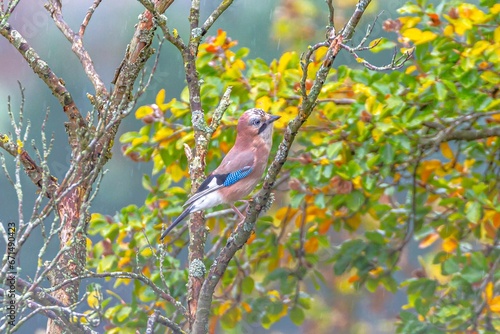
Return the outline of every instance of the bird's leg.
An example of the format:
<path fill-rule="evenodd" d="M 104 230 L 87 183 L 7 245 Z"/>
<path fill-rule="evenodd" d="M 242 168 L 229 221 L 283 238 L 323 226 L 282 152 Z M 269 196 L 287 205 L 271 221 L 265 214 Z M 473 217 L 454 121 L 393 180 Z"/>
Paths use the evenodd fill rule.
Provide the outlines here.
<path fill-rule="evenodd" d="M 233 203 L 230 203 L 231 207 L 240 218 L 242 220 L 244 220 L 246 218 L 245 215 L 243 215 Z"/>

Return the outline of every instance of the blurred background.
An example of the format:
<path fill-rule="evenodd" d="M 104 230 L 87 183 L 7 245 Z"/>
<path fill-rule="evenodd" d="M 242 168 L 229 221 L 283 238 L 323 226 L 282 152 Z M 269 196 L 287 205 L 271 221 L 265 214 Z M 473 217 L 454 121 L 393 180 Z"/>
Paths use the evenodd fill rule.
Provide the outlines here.
<path fill-rule="evenodd" d="M 238 41 L 238 46 L 251 49 L 248 59 L 261 58 L 268 62 L 291 49 L 299 53 L 307 50 L 307 46 L 324 40 L 328 11 L 324 0 L 236 0 L 214 25 L 208 35 L 214 35 L 219 28 L 226 30 L 231 38 Z M 4 39 L 0 37 L 0 133 L 13 132 L 8 113 L 8 98 L 14 116 L 18 121 L 21 94 L 18 82 L 22 85 L 26 99 L 24 107 L 25 127 L 28 120 L 31 124 L 29 138 L 41 149 L 41 125 L 46 113 L 50 110 L 46 134 L 54 137 L 54 147 L 48 165 L 53 175 L 62 180 L 69 165 L 70 153 L 64 128 L 66 117 L 57 101 L 42 81 L 35 75 L 17 50 Z M 310 319 L 299 329 L 286 319 L 273 326 L 269 333 L 308 333 L 313 329 L 319 333 L 390 333 L 394 331 L 391 324 L 400 308 L 406 301 L 400 296 L 394 296 L 381 291 L 374 294 L 356 293 L 333 277 L 327 277 L 327 281 L 336 284 L 318 292 Z M 20 2 L 14 14 L 9 21 L 13 28 L 19 31 L 59 77 L 63 79 L 81 111 L 85 114 L 92 107 L 85 94 L 93 92 L 93 87 L 86 78 L 79 62 L 71 51 L 71 46 L 55 26 L 40 0 Z M 133 33 L 138 16 L 143 10 L 138 1 L 122 0 L 119 4 L 115 1 L 103 1 L 95 13 L 86 31 L 84 42 L 98 72 L 105 83 L 111 82 Z M 128 204 L 142 205 L 147 193 L 141 186 L 141 175 L 150 172 L 151 166 L 145 163 L 135 163 L 122 156 L 119 144 L 117 140 L 113 149 L 113 159 L 106 165 L 107 171 L 91 211 L 111 215 Z M 163 47 L 157 72 L 147 93 L 142 96 L 138 104 L 152 103 L 159 89 L 166 88 L 167 100 L 179 95 L 185 84 L 182 62 L 177 49 L 166 43 Z M 367 25 L 383 10 L 372 36 L 381 37 L 386 34 L 381 28 L 382 21 L 395 16 L 396 11 L 406 1 L 394 0 L 371 4 L 352 42 L 358 42 L 363 36 Z M 0 221 L 5 225 L 10 221 L 18 221 L 18 203 L 15 191 L 2 171 L 0 175 Z M 190 0 L 176 0 L 167 12 L 169 27 L 177 29 L 186 41 Z M 76 31 L 93 0 L 64 0 L 63 13 L 67 22 Z M 354 9 L 356 0 L 335 0 L 335 20 L 337 29 L 343 25 Z M 35 198 L 36 187 L 23 175 L 23 212 L 29 219 Z M 25 252 L 20 260 L 25 271 L 20 274 L 26 278 L 35 271 L 36 263 L 29 263 L 36 259 Z M 122 123 L 119 133 L 139 129 L 142 124 L 131 115 Z M 35 327 L 44 332 L 47 318 L 39 316 L 31 320 L 32 326 L 25 326 L 24 333 L 33 333 Z M 214 9 L 218 2 L 201 0 L 201 13 L 202 21 Z M 387 53 L 371 54 L 369 61 L 377 65 L 387 63 L 390 57 Z M 342 52 L 334 65 L 347 64 L 354 67 L 358 65 L 352 57 Z M 30 241 L 34 251 L 38 252 L 42 239 L 36 230 Z M 14 164 L 12 157 L 1 152 L 5 157 L 8 171 L 13 178 Z M 265 332 L 260 326 L 248 324 L 246 333 Z M 47 254 L 55 254 L 58 245 L 53 243 Z M 0 247 L 2 253 L 5 247 L 2 239 Z M 152 68 L 154 58 L 148 66 Z"/>

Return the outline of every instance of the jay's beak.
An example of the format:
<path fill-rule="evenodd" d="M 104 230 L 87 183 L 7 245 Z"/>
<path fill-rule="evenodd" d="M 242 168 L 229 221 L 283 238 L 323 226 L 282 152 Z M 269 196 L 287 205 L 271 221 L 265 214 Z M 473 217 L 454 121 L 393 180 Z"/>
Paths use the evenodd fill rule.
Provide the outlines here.
<path fill-rule="evenodd" d="M 270 115 L 269 118 L 266 123 L 269 124 L 273 123 L 274 122 L 280 118 L 281 116 Z"/>

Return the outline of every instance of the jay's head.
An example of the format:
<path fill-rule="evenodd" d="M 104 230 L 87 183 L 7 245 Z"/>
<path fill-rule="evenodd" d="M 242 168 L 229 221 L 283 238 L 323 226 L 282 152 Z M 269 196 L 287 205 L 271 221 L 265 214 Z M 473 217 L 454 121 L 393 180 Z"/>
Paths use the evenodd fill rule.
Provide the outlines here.
<path fill-rule="evenodd" d="M 273 122 L 280 118 L 280 116 L 271 115 L 265 112 L 261 109 L 254 108 L 246 111 L 243 114 L 239 119 L 237 128 L 238 134 L 246 137 L 255 138 L 259 136 L 266 141 L 270 141 L 272 138 L 273 126 Z"/>

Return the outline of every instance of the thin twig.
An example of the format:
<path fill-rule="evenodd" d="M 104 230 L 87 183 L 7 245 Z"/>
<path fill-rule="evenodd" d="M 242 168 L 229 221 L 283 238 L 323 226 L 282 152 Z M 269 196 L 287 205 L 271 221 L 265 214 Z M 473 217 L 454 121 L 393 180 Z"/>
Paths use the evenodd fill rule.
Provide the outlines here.
<path fill-rule="evenodd" d="M 87 27 L 95 11 L 100 4 L 102 0 L 94 0 L 94 2 L 90 8 L 89 8 L 85 17 L 80 27 L 79 34 L 80 38 L 83 38 L 84 35 Z"/>

